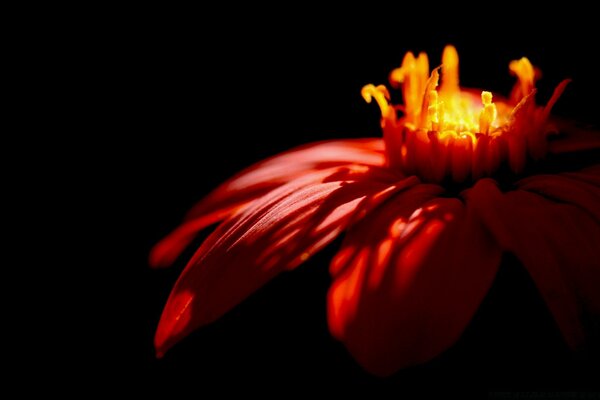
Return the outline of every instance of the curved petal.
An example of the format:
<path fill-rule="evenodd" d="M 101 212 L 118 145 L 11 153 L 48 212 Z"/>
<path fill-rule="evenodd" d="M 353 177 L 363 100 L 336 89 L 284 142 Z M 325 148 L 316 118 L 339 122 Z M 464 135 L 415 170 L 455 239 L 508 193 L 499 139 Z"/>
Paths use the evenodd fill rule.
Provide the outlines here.
<path fill-rule="evenodd" d="M 284 269 L 295 267 L 333 240 L 356 216 L 356 210 L 376 206 L 378 201 L 384 201 L 392 192 L 417 183 L 416 177 L 393 184 L 386 180 L 374 180 L 372 171 L 362 172 L 348 171 L 332 175 L 321 171 L 321 180 L 304 185 L 292 182 L 271 192 L 240 213 L 226 221 L 206 240 L 189 263 L 177 282 L 167 302 L 155 338 L 155 344 L 159 355 L 196 328 L 214 321 Z"/>
<path fill-rule="evenodd" d="M 334 280 L 328 296 L 328 322 L 333 335 L 343 342 L 361 365 L 369 371 L 378 375 L 388 375 L 405 366 L 426 362 L 452 345 L 459 337 L 471 319 L 492 283 L 500 261 L 500 251 L 475 214 L 456 199 L 434 198 L 442 189 L 433 185 L 419 185 L 399 194 L 375 211 L 349 232 L 342 249 L 331 263 L 331 270 Z"/>
<path fill-rule="evenodd" d="M 562 119 L 555 119 L 552 121 L 560 135 L 553 137 L 551 135 L 548 145 L 549 152 L 553 154 L 557 154 L 582 151 L 600 149 L 600 132 L 597 127 L 582 124 L 575 121 L 570 121 Z"/>
<path fill-rule="evenodd" d="M 600 187 L 600 163 L 599 165 L 595 165 L 588 167 L 576 172 L 564 173 L 560 175 L 566 176 L 573 179 L 581 181 Z"/>
<path fill-rule="evenodd" d="M 190 243 L 199 231 L 247 207 L 251 202 L 283 184 L 309 173 L 337 166 L 354 165 L 380 166 L 384 164 L 383 143 L 381 139 L 358 139 L 354 140 L 345 140 L 327 141 L 309 144 L 283 153 L 261 162 L 244 170 L 218 187 L 192 208 L 186 217 L 184 223 L 161 241 L 151 251 L 149 262 L 152 267 L 165 267 L 171 265 L 180 254 Z"/>
<path fill-rule="evenodd" d="M 468 198 L 481 216 L 504 250 L 514 253 L 528 271 L 546 302 L 567 342 L 573 349 L 585 344 L 586 334 L 585 329 L 590 321 L 597 321 L 600 316 L 600 251 L 600 224 L 587 209 L 589 199 L 577 192 L 560 194 L 553 185 L 565 183 L 557 179 L 545 177 L 538 182 L 530 179 L 522 188 L 539 190 L 543 185 L 545 194 L 557 195 L 558 201 L 553 201 L 534 193 L 519 190 L 502 194 L 492 180 L 482 180 L 468 193 Z M 563 199 L 573 204 L 566 204 Z M 575 188 L 572 184 L 570 190 Z"/>
<path fill-rule="evenodd" d="M 242 204 L 235 204 L 229 207 L 222 208 L 202 216 L 186 221 L 165 238 L 155 245 L 150 254 L 150 265 L 154 267 L 165 267 L 171 265 L 192 241 L 199 231 L 210 225 L 218 222 L 230 216 L 243 211 L 251 206 L 255 198 Z M 310 171 L 298 178 L 293 180 L 286 185 L 285 190 L 291 192 L 321 182 L 328 176 L 341 172 L 347 171 L 347 168 L 336 167 L 322 170 Z M 262 204 L 259 200 L 258 204 Z"/>
<path fill-rule="evenodd" d="M 224 219 L 247 206 L 250 202 L 246 202 L 241 204 L 235 204 L 228 207 L 224 207 L 215 211 L 183 223 L 152 247 L 149 256 L 149 263 L 152 268 L 165 268 L 171 266 L 185 249 L 187 248 L 201 230 Z"/>
<path fill-rule="evenodd" d="M 549 198 L 557 202 L 566 203 L 574 205 L 589 213 L 600 223 L 600 186 L 578 179 L 576 175 L 536 175 L 520 180 L 515 184 L 518 188 L 539 194 Z"/>

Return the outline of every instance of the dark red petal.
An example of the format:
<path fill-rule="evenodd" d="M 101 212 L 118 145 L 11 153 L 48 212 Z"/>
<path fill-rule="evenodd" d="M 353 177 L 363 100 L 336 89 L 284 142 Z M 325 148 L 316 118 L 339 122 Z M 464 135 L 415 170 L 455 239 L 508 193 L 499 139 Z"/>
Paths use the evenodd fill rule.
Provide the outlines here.
<path fill-rule="evenodd" d="M 600 224 L 586 208 L 587 199 L 579 194 L 567 194 L 561 197 L 572 204 L 549 200 L 539 195 L 522 190 L 502 194 L 492 180 L 481 180 L 467 195 L 469 201 L 482 217 L 504 250 L 513 253 L 523 264 L 535 282 L 569 345 L 573 348 L 581 346 L 585 340 L 585 331 L 584 326 L 590 317 L 594 319 L 600 317 L 600 269 Z M 538 190 L 545 184 L 544 190 L 547 195 L 552 187 L 552 195 L 557 195 L 552 186 L 560 182 L 544 176 L 539 183 L 532 178 L 522 187 Z M 580 201 L 581 206 L 575 206 Z"/>
<path fill-rule="evenodd" d="M 569 177 L 573 179 L 578 180 L 600 187 L 600 164 L 588 167 L 576 172 L 563 173 L 561 175 Z"/>
<path fill-rule="evenodd" d="M 335 175 L 321 171 L 321 180 L 307 184 L 291 182 L 271 192 L 254 203 L 242 212 L 224 222 L 203 244 L 181 275 L 170 296 L 161 318 L 155 339 L 158 354 L 162 354 L 178 341 L 196 328 L 214 321 L 284 269 L 295 267 L 333 240 L 355 216 L 355 209 L 364 207 L 379 198 L 384 201 L 387 193 L 417 183 L 413 177 L 394 185 L 388 181 L 375 180 L 371 171 L 364 171 L 360 180 L 358 171 L 339 171 Z"/>
<path fill-rule="evenodd" d="M 572 204 L 589 213 L 600 223 L 600 186 L 594 185 L 565 174 L 566 175 L 538 175 L 529 177 L 521 180 L 515 184 L 518 188 L 542 195 L 557 202 Z"/>
<path fill-rule="evenodd" d="M 186 217 L 186 221 L 153 248 L 150 257 L 150 264 L 154 267 L 165 267 L 170 265 L 190 243 L 199 231 L 208 226 L 222 220 L 237 211 L 247 207 L 249 203 L 279 186 L 313 171 L 349 164 L 355 164 L 371 166 L 381 166 L 384 162 L 382 139 L 359 139 L 357 140 L 343 140 L 319 142 L 300 147 L 270 158 L 246 169 L 221 185 L 193 207 Z"/>
<path fill-rule="evenodd" d="M 377 209 L 349 232 L 342 249 L 332 262 L 331 269 L 334 280 L 328 296 L 328 321 L 333 335 L 344 342 L 357 361 L 367 370 L 378 375 L 388 375 L 403 367 L 428 361 L 452 345 L 462 333 L 487 292 L 495 276 L 500 260 L 500 251 L 475 214 L 456 199 L 434 198 L 442 189 L 433 185 L 418 185 L 399 194 Z"/>
<path fill-rule="evenodd" d="M 574 121 L 570 121 L 556 119 L 552 121 L 560 135 L 549 142 L 548 149 L 550 153 L 557 154 L 597 149 L 600 149 L 600 131 L 596 128 L 590 126 L 586 126 Z"/>
<path fill-rule="evenodd" d="M 543 120 L 546 121 L 550 115 L 553 108 L 556 103 L 562 95 L 567 87 L 567 85 L 571 83 L 571 79 L 565 79 L 558 84 L 553 93 L 553 94 L 543 110 Z"/>

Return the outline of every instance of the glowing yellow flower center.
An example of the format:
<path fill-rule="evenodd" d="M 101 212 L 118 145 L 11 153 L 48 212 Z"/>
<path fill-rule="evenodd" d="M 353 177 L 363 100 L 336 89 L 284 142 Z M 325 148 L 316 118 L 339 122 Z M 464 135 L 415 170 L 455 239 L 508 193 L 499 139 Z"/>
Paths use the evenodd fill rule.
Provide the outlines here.
<path fill-rule="evenodd" d="M 550 110 L 566 86 L 568 80 L 559 84 L 547 105 L 543 107 L 535 105 L 535 69 L 526 57 L 509 63 L 509 71 L 517 77 L 518 81 L 508 99 L 496 98 L 488 91 L 461 90 L 459 83 L 459 58 L 454 46 L 446 46 L 442 56 L 442 65 L 429 73 L 429 60 L 424 52 L 415 57 L 410 51 L 406 54 L 400 67 L 391 72 L 390 81 L 393 87 L 401 89 L 404 105 L 390 104 L 391 95 L 385 86 L 366 85 L 360 92 L 367 102 L 376 101 L 382 112 L 382 124 L 388 164 L 408 174 L 419 174 L 424 180 L 440 181 L 447 177 L 459 181 L 493 174 L 504 160 L 508 160 L 510 168 L 517 173 L 521 172 L 528 158 L 538 159 L 546 154 L 547 135 L 551 132 L 546 123 Z"/>
<path fill-rule="evenodd" d="M 442 135 L 467 135 L 473 137 L 476 133 L 492 134 L 501 130 L 508 122 L 513 108 L 502 102 L 497 106 L 493 101 L 493 94 L 488 91 L 482 91 L 480 97 L 469 91 L 461 91 L 459 84 L 459 62 L 457 50 L 452 46 L 446 46 L 442 56 L 442 65 L 429 74 L 429 62 L 426 53 L 420 53 L 416 59 L 411 52 L 407 53 L 400 68 L 394 69 L 390 75 L 391 84 L 401 86 L 404 100 L 405 127 L 414 130 L 435 131 Z M 509 68 L 518 78 L 522 97 L 528 94 L 534 89 L 534 69 L 527 57 L 511 62 Z M 384 116 L 391 110 L 388 104 L 390 96 L 385 86 L 366 85 L 361 92 L 367 103 L 374 98 L 378 103 Z"/>

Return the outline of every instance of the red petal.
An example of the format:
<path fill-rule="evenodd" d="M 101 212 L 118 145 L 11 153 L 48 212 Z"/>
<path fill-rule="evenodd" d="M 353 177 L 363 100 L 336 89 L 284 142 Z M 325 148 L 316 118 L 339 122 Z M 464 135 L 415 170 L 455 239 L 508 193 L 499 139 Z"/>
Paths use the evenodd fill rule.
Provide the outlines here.
<path fill-rule="evenodd" d="M 594 318 L 600 317 L 600 293 L 597 289 L 600 285 L 600 225 L 586 208 L 590 199 L 580 190 L 575 190 L 575 185 L 564 186 L 560 177 L 529 178 L 522 187 L 539 191 L 542 187 L 545 194 L 560 195 L 559 202 L 552 201 L 533 193 L 520 190 L 502 194 L 492 180 L 481 180 L 468 194 L 468 198 L 484 219 L 486 224 L 496 237 L 504 250 L 514 253 L 531 275 L 569 345 L 574 348 L 579 347 L 585 340 L 584 323 L 590 315 Z M 573 192 L 561 194 L 555 190 L 559 187 Z M 572 203 L 566 205 L 563 200 Z"/>
<path fill-rule="evenodd" d="M 331 269 L 334 280 L 328 296 L 328 320 L 333 335 L 343 341 L 360 364 L 371 372 L 380 375 L 388 375 L 403 367 L 427 361 L 451 346 L 464 330 L 490 287 L 500 262 L 500 252 L 473 212 L 456 199 L 433 198 L 442 190 L 435 185 L 420 185 L 403 192 L 379 208 L 349 232 L 342 249 L 333 261 Z"/>
<path fill-rule="evenodd" d="M 193 207 L 186 217 L 186 221 L 153 248 L 150 257 L 150 265 L 154 267 L 165 267 L 171 265 L 180 254 L 190 243 L 199 231 L 210 225 L 220 221 L 237 211 L 246 207 L 253 201 L 279 186 L 313 171 L 349 164 L 357 164 L 373 166 L 383 165 L 384 161 L 382 139 L 360 139 L 358 140 L 343 140 L 314 143 L 297 148 L 273 157 L 248 168 L 221 185 Z"/>
<path fill-rule="evenodd" d="M 311 171 L 325 169 L 350 164 L 357 164 L 371 166 L 384 166 L 383 143 L 381 139 L 356 139 L 354 140 L 346 140 L 326 141 L 308 144 L 288 151 L 265 160 L 242 171 L 232 178 L 222 184 L 203 200 L 191 209 L 185 219 L 191 219 L 203 215 L 208 211 L 220 207 L 222 203 L 239 203 L 240 199 L 249 200 L 256 198 L 276 187 L 286 183 Z"/>
<path fill-rule="evenodd" d="M 155 340 L 157 352 L 161 354 L 197 327 L 211 322 L 233 307 L 285 268 L 293 268 L 333 240 L 350 221 L 356 208 L 377 198 L 386 199 L 379 193 L 386 193 L 392 188 L 415 183 L 414 178 L 394 186 L 386 181 L 372 180 L 373 174 L 368 171 L 362 174 L 362 180 L 357 180 L 359 174 L 351 171 L 336 174 L 337 180 L 322 170 L 320 181 L 302 185 L 292 182 L 273 191 L 257 201 L 244 211 L 226 221 L 211 234 L 195 255 L 181 275 L 170 296 L 160 321 Z M 349 177 L 355 180 L 349 183 Z"/>
<path fill-rule="evenodd" d="M 222 220 L 232 214 L 237 210 L 242 209 L 249 203 L 244 203 L 221 208 L 211 213 L 208 213 L 202 216 L 185 222 L 178 227 L 154 246 L 151 251 L 149 257 L 149 263 L 152 268 L 163 268 L 172 265 L 179 256 L 194 239 L 197 234 L 203 229 Z"/>
<path fill-rule="evenodd" d="M 556 127 L 560 135 L 549 142 L 548 149 L 550 153 L 557 154 L 581 151 L 589 150 L 600 149 L 600 130 L 591 126 L 586 126 L 573 121 L 561 120 L 556 119 L 552 122 Z"/>
<path fill-rule="evenodd" d="M 600 187 L 600 165 L 593 165 L 595 166 L 588 167 L 576 172 L 564 173 L 560 175 L 569 177 L 573 179 L 582 181 Z"/>
<path fill-rule="evenodd" d="M 153 267 L 162 267 L 169 266 L 191 242 L 199 231 L 209 225 L 216 223 L 232 214 L 237 210 L 241 211 L 251 206 L 253 201 L 249 201 L 242 205 L 233 206 L 230 208 L 220 209 L 212 213 L 186 221 L 180 226 L 156 245 L 155 245 L 150 254 L 150 262 Z M 293 180 L 285 187 L 290 191 L 297 190 L 313 184 L 321 182 L 327 177 L 342 170 L 338 167 L 322 170 L 307 172 L 299 178 Z"/>
<path fill-rule="evenodd" d="M 559 202 L 571 204 L 575 205 L 588 212 L 600 223 L 600 186 L 576 179 L 577 175 L 571 176 L 566 174 L 562 175 L 539 175 L 526 178 L 519 181 L 516 185 L 518 188 L 539 194 Z"/>

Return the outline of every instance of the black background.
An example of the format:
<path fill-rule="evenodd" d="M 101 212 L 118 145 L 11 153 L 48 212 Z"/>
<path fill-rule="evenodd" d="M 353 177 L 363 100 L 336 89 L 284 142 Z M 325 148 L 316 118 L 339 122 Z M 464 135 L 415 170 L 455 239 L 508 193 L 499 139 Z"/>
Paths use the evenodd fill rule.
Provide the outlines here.
<path fill-rule="evenodd" d="M 178 224 L 187 209 L 223 180 L 252 163 L 301 143 L 330 138 L 379 136 L 379 111 L 360 98 L 360 88 L 367 83 L 387 83 L 387 74 L 400 64 L 405 51 L 427 51 L 432 66 L 438 63 L 445 43 L 455 44 L 461 59 L 461 84 L 508 94 L 513 81 L 508 72 L 508 61 L 525 55 L 544 72 L 538 99 L 544 101 L 563 77 L 575 79 L 556 108 L 557 113 L 597 123 L 595 94 L 598 90 L 595 61 L 596 22 L 587 20 L 588 11 L 544 10 L 550 14 L 524 15 L 512 5 L 462 18 L 450 17 L 446 9 L 410 10 L 402 7 L 368 10 L 343 8 L 335 11 L 249 7 L 243 9 L 232 5 L 225 10 L 143 8 L 124 11 L 105 22 L 93 42 L 100 47 L 93 78 L 100 93 L 97 146 L 104 155 L 97 160 L 97 176 L 102 182 L 99 226 L 111 233 L 103 235 L 99 257 L 115 289 L 105 289 L 97 297 L 101 304 L 91 329 L 103 337 L 84 344 L 84 353 L 113 364 L 99 375 L 103 382 L 135 382 L 134 389 L 154 391 L 166 387 L 202 391 L 209 385 L 231 390 L 250 385 L 262 391 L 284 382 L 289 392 L 323 383 L 340 388 L 363 384 L 393 387 L 395 392 L 417 394 L 433 391 L 487 392 L 510 390 L 593 390 L 596 356 L 582 360 L 568 351 L 533 283 L 517 262 L 507 258 L 488 297 L 458 343 L 430 363 L 405 370 L 384 381 L 366 374 L 327 332 L 325 298 L 329 283 L 328 266 L 339 240 L 294 272 L 283 274 L 211 326 L 199 330 L 171 350 L 161 361 L 154 358 L 153 335 L 169 291 L 191 252 L 169 270 L 149 270 L 146 259 L 151 246 Z"/>

